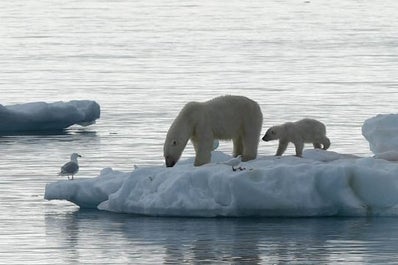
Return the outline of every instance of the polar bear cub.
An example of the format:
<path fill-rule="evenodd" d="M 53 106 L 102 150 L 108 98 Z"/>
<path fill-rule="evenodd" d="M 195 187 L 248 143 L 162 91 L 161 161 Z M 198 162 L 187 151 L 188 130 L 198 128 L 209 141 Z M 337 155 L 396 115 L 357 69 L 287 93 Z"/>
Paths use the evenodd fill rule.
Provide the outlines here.
<path fill-rule="evenodd" d="M 173 167 L 179 159 L 189 139 L 193 144 L 196 154 L 194 165 L 199 166 L 210 162 L 211 158 L 211 152 L 214 148 L 214 140 L 233 140 L 233 157 L 241 155 L 243 161 L 255 159 L 257 155 L 257 150 L 260 138 L 263 118 L 261 110 L 258 104 L 254 101 L 245 97 L 228 95 L 217 97 L 205 102 L 190 102 L 185 105 L 173 122 L 168 131 L 164 144 L 164 154 L 165 162 L 167 167 Z"/>
<path fill-rule="evenodd" d="M 275 140 L 279 139 L 279 145 L 275 156 L 281 156 L 285 151 L 290 141 L 295 145 L 296 152 L 296 156 L 300 156 L 301 158 L 304 146 L 304 143 L 312 143 L 315 148 L 321 148 L 327 150 L 330 146 L 330 141 L 328 137 L 326 137 L 326 128 L 324 124 L 318 120 L 306 118 L 295 122 L 289 122 L 269 128 L 262 139 L 264 141 L 268 141 Z"/>

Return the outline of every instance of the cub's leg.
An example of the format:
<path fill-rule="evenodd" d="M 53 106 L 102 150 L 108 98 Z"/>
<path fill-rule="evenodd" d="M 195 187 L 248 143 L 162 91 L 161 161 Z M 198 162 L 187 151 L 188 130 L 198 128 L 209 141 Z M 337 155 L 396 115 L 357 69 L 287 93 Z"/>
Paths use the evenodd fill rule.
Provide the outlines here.
<path fill-rule="evenodd" d="M 302 154 L 304 146 L 304 142 L 300 141 L 294 143 L 296 151 L 296 156 L 301 157 L 302 157 Z"/>
<path fill-rule="evenodd" d="M 289 142 L 281 141 L 280 139 L 278 147 L 276 154 L 276 156 L 281 156 L 286 150 Z"/>

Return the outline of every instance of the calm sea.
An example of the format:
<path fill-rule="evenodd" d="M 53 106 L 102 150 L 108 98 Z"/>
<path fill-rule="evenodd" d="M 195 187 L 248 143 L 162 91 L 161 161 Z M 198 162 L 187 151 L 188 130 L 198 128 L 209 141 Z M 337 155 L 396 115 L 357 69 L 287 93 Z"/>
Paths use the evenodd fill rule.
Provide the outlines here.
<path fill-rule="evenodd" d="M 361 131 L 362 121 L 380 113 L 396 113 L 398 104 L 398 0 L 376 1 L 276 0 L 268 1 L 218 0 L 135 0 L 92 0 L 86 1 L 64 0 L 17 0 L 0 2 L 0 105 L 40 101 L 50 102 L 80 99 L 96 100 L 101 106 L 101 118 L 96 125 L 85 128 L 73 127 L 64 134 L 0 136 L 0 264 L 304 264 L 396 264 L 398 260 L 398 220 L 393 218 L 238 219 L 151 218 L 82 210 L 67 202 L 47 201 L 43 199 L 45 184 L 60 179 L 56 174 L 73 151 L 84 155 L 80 160 L 81 169 L 77 177 L 96 177 L 102 168 L 109 167 L 123 171 L 131 171 L 134 165 L 159 165 L 163 163 L 162 148 L 164 137 L 171 122 L 185 102 L 206 100 L 224 94 L 245 95 L 257 101 L 261 106 L 264 116 L 264 129 L 278 123 L 308 117 L 320 119 L 326 124 L 333 151 L 364 156 L 372 155 Z M 277 143 L 262 143 L 258 149 L 261 156 L 275 153 Z M 228 153 L 233 149 L 231 143 L 221 142 L 220 149 Z M 188 145 L 183 157 L 193 156 L 193 149 Z"/>

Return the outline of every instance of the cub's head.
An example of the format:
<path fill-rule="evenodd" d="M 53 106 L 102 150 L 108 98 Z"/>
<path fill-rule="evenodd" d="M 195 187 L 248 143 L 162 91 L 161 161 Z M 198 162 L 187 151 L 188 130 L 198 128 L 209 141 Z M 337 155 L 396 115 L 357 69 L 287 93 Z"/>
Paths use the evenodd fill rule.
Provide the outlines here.
<path fill-rule="evenodd" d="M 264 141 L 269 141 L 279 139 L 280 135 L 280 127 L 278 126 L 274 126 L 270 128 L 266 131 L 266 132 L 262 139 Z"/>
<path fill-rule="evenodd" d="M 165 142 L 164 145 L 164 155 L 166 166 L 167 167 L 172 167 L 177 163 L 180 158 L 183 151 L 187 143 L 187 141 L 182 139 L 175 138 L 171 138 L 167 137 Z"/>

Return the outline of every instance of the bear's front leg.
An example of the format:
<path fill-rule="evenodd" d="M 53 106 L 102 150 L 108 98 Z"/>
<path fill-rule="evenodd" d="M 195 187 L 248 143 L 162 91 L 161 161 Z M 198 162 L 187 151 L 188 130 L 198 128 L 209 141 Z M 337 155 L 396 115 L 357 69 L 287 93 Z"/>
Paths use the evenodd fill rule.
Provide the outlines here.
<path fill-rule="evenodd" d="M 289 142 L 287 141 L 281 141 L 280 139 L 278 147 L 276 154 L 276 156 L 281 156 L 285 151 L 287 147 Z"/>
<path fill-rule="evenodd" d="M 211 152 L 206 150 L 200 150 L 200 147 L 196 154 L 194 165 L 195 166 L 201 166 L 201 165 L 209 163 L 211 160 Z"/>
<path fill-rule="evenodd" d="M 209 163 L 211 160 L 211 153 L 213 146 L 213 138 L 204 137 L 202 138 L 198 138 L 194 140 L 192 140 L 196 153 L 195 162 L 194 161 L 194 166 L 201 166 L 201 165 Z"/>
<path fill-rule="evenodd" d="M 242 144 L 243 146 L 243 150 L 242 161 L 245 162 L 251 160 L 256 159 L 257 155 L 258 144 L 259 140 L 259 135 L 256 135 L 256 137 L 251 135 L 245 135 L 243 138 Z"/>
<path fill-rule="evenodd" d="M 233 140 L 233 157 L 237 157 L 238 155 L 242 155 L 243 153 L 243 146 L 241 137 L 239 137 L 234 139 Z"/>

